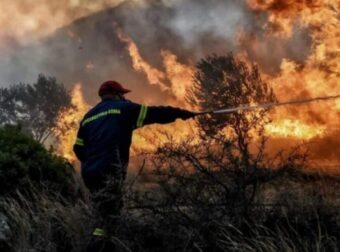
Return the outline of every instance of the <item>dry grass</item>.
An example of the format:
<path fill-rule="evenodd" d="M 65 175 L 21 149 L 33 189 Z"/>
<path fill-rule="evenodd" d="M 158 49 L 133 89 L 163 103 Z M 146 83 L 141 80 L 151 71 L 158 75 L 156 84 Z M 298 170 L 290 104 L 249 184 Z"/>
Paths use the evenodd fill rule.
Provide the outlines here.
<path fill-rule="evenodd" d="M 12 239 L 10 243 L 11 251 L 47 251 L 51 252 L 58 251 L 70 251 L 79 252 L 84 250 L 90 238 L 94 225 L 94 219 L 93 210 L 84 196 L 73 201 L 67 200 L 58 195 L 52 195 L 44 191 L 39 191 L 32 189 L 31 197 L 24 196 L 22 193 L 18 192 L 11 198 L 5 198 L 1 200 L 0 205 L 1 209 L 8 218 L 12 233 Z"/>
<path fill-rule="evenodd" d="M 294 204 L 276 211 L 272 209 L 257 209 L 259 218 L 254 217 L 251 222 L 244 221 L 242 225 L 236 224 L 227 215 L 221 222 L 214 218 L 214 208 L 210 209 L 211 221 L 202 223 L 198 220 L 190 226 L 178 220 L 173 222 L 172 214 L 164 209 L 156 215 L 157 209 L 142 209 L 136 210 L 136 201 L 134 210 L 125 209 L 117 227 L 117 232 L 112 240 L 117 246 L 117 251 L 225 251 L 244 251 L 248 252 L 263 251 L 317 251 L 339 251 L 339 238 L 335 235 L 339 227 L 338 223 L 332 224 L 332 220 L 339 217 L 339 213 L 328 204 L 329 212 L 325 206 L 307 206 L 300 200 L 295 199 Z M 12 233 L 8 249 L 0 251 L 31 252 L 45 251 L 52 252 L 56 251 L 71 252 L 84 251 L 91 238 L 91 234 L 95 226 L 96 216 L 88 200 L 86 191 L 81 183 L 75 185 L 80 191 L 77 199 L 70 200 L 42 191 L 34 190 L 31 199 L 18 191 L 13 198 L 3 198 L 0 202 L 0 209 L 8 218 Z M 331 219 L 327 223 L 327 218 Z"/>

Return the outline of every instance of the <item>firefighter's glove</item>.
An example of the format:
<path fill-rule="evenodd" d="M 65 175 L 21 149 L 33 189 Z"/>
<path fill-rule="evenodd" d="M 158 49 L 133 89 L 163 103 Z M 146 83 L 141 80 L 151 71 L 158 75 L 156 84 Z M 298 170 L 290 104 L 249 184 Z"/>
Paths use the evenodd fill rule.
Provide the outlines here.
<path fill-rule="evenodd" d="M 180 118 L 184 120 L 191 118 L 197 115 L 196 114 L 196 113 L 190 111 L 184 110 L 183 109 L 180 117 Z"/>

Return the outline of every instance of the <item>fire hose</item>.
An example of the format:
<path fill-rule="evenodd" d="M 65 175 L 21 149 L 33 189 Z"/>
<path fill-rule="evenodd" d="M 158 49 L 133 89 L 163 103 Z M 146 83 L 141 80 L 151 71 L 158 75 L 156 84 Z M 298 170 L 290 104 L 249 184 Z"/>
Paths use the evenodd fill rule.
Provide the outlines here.
<path fill-rule="evenodd" d="M 332 96 L 327 96 L 317 97 L 305 99 L 300 99 L 292 100 L 281 102 L 274 102 L 255 105 L 251 105 L 247 104 L 238 106 L 237 107 L 227 108 L 215 110 L 211 110 L 199 112 L 197 112 L 197 115 L 214 114 L 220 114 L 237 112 L 242 111 L 248 111 L 260 109 L 269 109 L 274 107 L 290 105 L 296 105 L 314 102 L 319 101 L 324 101 L 338 99 L 340 98 L 340 95 L 334 95 Z"/>

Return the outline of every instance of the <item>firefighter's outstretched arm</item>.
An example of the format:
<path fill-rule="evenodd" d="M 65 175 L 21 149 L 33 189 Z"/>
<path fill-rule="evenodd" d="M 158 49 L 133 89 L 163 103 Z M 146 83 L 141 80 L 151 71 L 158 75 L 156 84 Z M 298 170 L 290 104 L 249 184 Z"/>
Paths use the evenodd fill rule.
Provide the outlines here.
<path fill-rule="evenodd" d="M 145 125 L 156 123 L 164 124 L 173 122 L 177 119 L 181 119 L 185 120 L 193 117 L 197 114 L 196 113 L 186 110 L 169 106 L 151 106 L 139 105 L 137 110 L 135 111 L 138 113 L 135 113 L 136 125 L 137 128 L 141 127 Z"/>

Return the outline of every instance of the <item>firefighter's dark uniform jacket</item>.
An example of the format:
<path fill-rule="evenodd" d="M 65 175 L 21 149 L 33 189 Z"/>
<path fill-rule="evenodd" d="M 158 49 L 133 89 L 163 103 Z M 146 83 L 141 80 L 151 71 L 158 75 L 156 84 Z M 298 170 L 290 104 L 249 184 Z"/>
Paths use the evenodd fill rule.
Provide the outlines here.
<path fill-rule="evenodd" d="M 192 117 L 193 113 L 179 108 L 159 106 L 146 106 L 123 100 L 104 100 L 98 104 L 86 114 L 81 122 L 74 147 L 74 151 L 76 155 L 81 162 L 81 170 L 83 177 L 87 174 L 94 174 L 108 167 L 112 163 L 119 161 L 123 166 L 127 166 L 129 159 L 129 149 L 131 144 L 132 134 L 133 130 L 148 124 L 157 123 L 163 124 L 172 122 L 179 118 L 186 119 Z"/>

